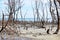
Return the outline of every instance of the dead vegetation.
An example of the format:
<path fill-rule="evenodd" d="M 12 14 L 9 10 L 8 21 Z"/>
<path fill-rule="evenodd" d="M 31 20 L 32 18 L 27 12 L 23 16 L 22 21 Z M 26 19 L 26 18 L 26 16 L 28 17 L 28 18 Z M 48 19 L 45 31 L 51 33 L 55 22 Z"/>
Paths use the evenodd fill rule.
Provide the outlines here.
<path fill-rule="evenodd" d="M 17 29 L 23 27 L 25 28 L 23 29 L 28 30 L 30 26 L 32 28 L 36 26 L 38 29 L 42 29 L 41 28 L 46 30 L 45 24 L 46 25 L 47 24 L 48 25 L 52 23 L 52 27 L 53 25 L 57 25 L 57 30 L 52 34 L 58 34 L 60 25 L 60 24 L 59 20 L 60 22 L 59 15 L 57 5 L 55 0 L 54 1 L 54 2 L 56 9 L 57 19 L 57 23 L 54 23 L 54 21 L 56 18 L 55 17 L 54 10 L 51 9 L 52 5 L 53 4 L 50 4 L 50 11 L 52 18 L 52 22 L 51 23 L 47 22 L 49 21 L 45 22 L 44 17 L 44 9 L 42 9 L 43 13 L 43 16 L 40 22 L 39 10 L 39 6 L 38 1 L 35 1 L 35 3 L 36 9 L 35 7 L 37 17 L 37 21 L 35 20 L 35 16 L 34 9 L 33 7 L 33 11 L 34 15 L 33 13 L 34 17 L 34 21 L 27 21 L 23 20 L 25 21 L 21 20 L 22 21 L 15 20 L 15 11 L 18 11 L 16 10 L 15 9 L 15 4 L 16 6 L 15 1 L 13 1 L 14 3 L 10 5 L 10 1 L 8 0 L 9 6 L 10 7 L 9 10 L 10 10 L 9 15 L 6 16 L 8 16 L 8 20 L 6 21 L 5 22 L 4 18 L 6 15 L 5 16 L 3 12 L 3 14 L 2 21 L 0 21 L 0 25 L 3 25 L 2 26 L 2 27 L 0 31 L 0 33 L 6 32 L 8 35 L 14 35 L 15 34 L 20 35 L 21 34 L 20 29 Z M 19 1 L 20 6 L 18 6 L 18 10 L 20 11 L 21 19 L 23 18 L 21 11 L 22 11 L 21 8 L 22 7 Z M 49 31 L 50 29 L 47 29 L 46 33 L 49 34 L 50 34 Z M 36 35 L 32 35 L 35 36 L 36 38 Z M 54 27 L 50 28 L 53 29 L 53 28 Z M 41 33 L 38 34 L 41 35 Z M 51 1 L 49 2 L 51 3 Z M 13 16 L 14 14 L 14 18 Z M 12 5 L 12 6 L 11 7 L 11 5 Z M 38 5 L 38 6 L 37 7 L 37 5 Z M 13 6 L 14 6 L 14 7 L 13 8 Z M 52 11 L 51 12 L 51 10 L 52 10 Z M 53 15 L 54 15 L 54 16 L 53 17 Z M 3 24 L 1 24 L 1 23 L 2 23 Z M 52 31 L 53 30 L 51 30 L 51 31 Z"/>

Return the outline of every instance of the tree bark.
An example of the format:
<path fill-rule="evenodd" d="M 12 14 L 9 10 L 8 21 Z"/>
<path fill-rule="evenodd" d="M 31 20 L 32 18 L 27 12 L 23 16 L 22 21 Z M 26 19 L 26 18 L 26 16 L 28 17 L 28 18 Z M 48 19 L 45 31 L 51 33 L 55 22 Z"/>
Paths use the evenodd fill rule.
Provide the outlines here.
<path fill-rule="evenodd" d="M 57 16 L 58 21 L 57 23 L 58 25 L 57 24 L 57 29 L 54 34 L 58 34 L 59 30 L 59 15 L 57 5 L 55 0 L 54 1 L 54 3 L 56 8 Z"/>

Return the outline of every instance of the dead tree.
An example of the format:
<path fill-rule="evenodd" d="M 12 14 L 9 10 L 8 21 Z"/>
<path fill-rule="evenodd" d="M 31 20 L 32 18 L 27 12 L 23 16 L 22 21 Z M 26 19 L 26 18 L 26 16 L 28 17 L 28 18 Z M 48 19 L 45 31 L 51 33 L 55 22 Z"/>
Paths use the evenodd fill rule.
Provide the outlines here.
<path fill-rule="evenodd" d="M 51 15 L 52 19 L 52 26 L 51 31 L 54 26 L 54 22 L 56 21 L 53 20 L 56 20 L 56 17 L 54 12 L 55 10 L 51 8 L 52 6 L 52 1 L 50 0 L 50 10 Z"/>
<path fill-rule="evenodd" d="M 35 10 L 37 18 L 37 22 L 36 23 L 39 28 L 41 28 L 40 17 L 39 9 L 40 5 L 40 0 L 39 2 L 36 0 L 35 1 L 35 8 L 36 12 Z"/>
<path fill-rule="evenodd" d="M 37 16 L 37 21 L 40 21 L 39 12 L 39 7 L 40 3 L 39 5 L 37 0 L 35 2 L 36 9 L 35 7 Z"/>
<path fill-rule="evenodd" d="M 15 0 L 8 0 L 8 4 L 9 12 L 8 19 L 5 25 L 4 24 L 4 28 L 2 25 L 2 30 L 1 28 L 0 32 L 7 27 L 8 23 L 12 22 L 13 20 L 14 22 L 13 13 L 15 16 L 15 11 L 17 11 L 19 10 L 20 6 L 15 10 Z M 3 19 L 4 21 L 4 17 L 3 15 Z M 3 26 L 3 21 L 2 24 Z"/>
<path fill-rule="evenodd" d="M 46 17 L 46 25 L 48 22 L 48 11 L 46 6 L 46 14 L 47 12 Z"/>
<path fill-rule="evenodd" d="M 15 5 L 15 0 L 9 0 L 12 2 L 10 2 L 12 10 L 14 16 L 13 19 L 13 23 L 15 19 L 15 9 L 16 5 L 15 7 L 16 3 Z"/>
<path fill-rule="evenodd" d="M 19 9 L 20 12 L 21 20 L 22 22 L 23 17 L 22 12 L 22 8 L 24 4 L 23 5 L 23 1 L 19 0 L 18 4 L 19 3 L 18 11 Z"/>
<path fill-rule="evenodd" d="M 59 3 L 60 5 L 60 0 L 57 0 Z"/>
<path fill-rule="evenodd" d="M 56 20 L 54 12 L 54 9 L 51 9 L 52 5 L 52 1 L 50 0 L 50 11 L 52 18 L 52 25 L 55 25 L 54 24 L 54 20 Z M 58 24 L 56 32 L 53 34 L 57 34 L 59 30 L 59 17 L 57 5 L 55 0 L 54 0 L 55 8 L 56 6 L 57 17 L 58 21 L 57 24 Z M 49 28 L 47 31 L 47 34 L 49 34 Z M 54 26 L 52 26 L 52 27 L 53 27 Z M 52 30 L 52 29 L 51 28 L 51 30 Z"/>
<path fill-rule="evenodd" d="M 42 26 L 40 27 L 45 28 L 44 25 L 45 22 L 44 18 L 45 14 L 44 16 L 44 11 L 43 2 L 42 5 L 42 9 L 43 15 L 41 20 Z"/>
<path fill-rule="evenodd" d="M 1 32 L 4 28 L 4 15 L 3 13 L 2 22 L 2 27 L 0 31 Z"/>
<path fill-rule="evenodd" d="M 57 21 L 58 26 L 57 24 L 57 29 L 54 34 L 58 34 L 59 30 L 59 17 L 58 8 L 56 2 L 56 0 L 55 0 L 54 0 L 55 8 L 56 6 L 57 17 L 58 23 Z M 60 4 L 60 1 L 57 0 L 59 2 Z"/>
<path fill-rule="evenodd" d="M 36 17 L 35 19 L 36 16 L 35 9 L 32 4 L 31 2 L 32 9 L 33 11 L 33 15 L 34 19 L 33 22 L 34 22 L 31 26 L 32 28 L 32 25 L 36 25 L 35 24 L 36 19 L 35 21 Z"/>
<path fill-rule="evenodd" d="M 17 11 L 16 17 L 16 21 L 18 21 L 18 13 Z"/>
<path fill-rule="evenodd" d="M 34 8 L 32 6 L 34 18 L 34 24 L 35 22 L 35 17 Z"/>
<path fill-rule="evenodd" d="M 28 27 L 29 26 L 26 26 L 27 22 L 26 24 L 25 19 L 27 13 L 27 9 L 24 15 L 24 23 L 23 21 L 24 29 L 26 29 L 27 31 Z"/>
<path fill-rule="evenodd" d="M 15 16 L 15 0 L 8 0 L 8 2 L 9 14 L 11 17 L 10 18 L 10 22 L 11 20 L 12 24 L 14 24 Z M 14 18 L 13 16 L 14 14 Z"/>
<path fill-rule="evenodd" d="M 5 26 L 3 26 L 4 21 L 3 23 L 4 19 L 4 13 L 3 16 L 2 23 L 2 27 L 0 31 L 0 32 L 4 29 L 5 29 L 8 24 L 8 23 L 10 20 L 12 13 L 10 13 L 8 20 Z"/>

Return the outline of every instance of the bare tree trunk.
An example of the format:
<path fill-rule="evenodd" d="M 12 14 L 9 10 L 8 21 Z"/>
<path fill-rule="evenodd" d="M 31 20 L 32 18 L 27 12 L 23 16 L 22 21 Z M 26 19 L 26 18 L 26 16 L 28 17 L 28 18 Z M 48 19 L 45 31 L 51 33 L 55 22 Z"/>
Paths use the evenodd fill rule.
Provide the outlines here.
<path fill-rule="evenodd" d="M 56 6 L 57 18 L 58 20 L 57 25 L 58 23 L 57 29 L 54 34 L 57 34 L 59 31 L 59 15 L 57 5 L 55 0 L 54 0 L 55 8 Z"/>
<path fill-rule="evenodd" d="M 45 17 L 44 12 L 44 7 L 42 5 L 43 9 L 42 10 L 43 14 L 42 21 L 41 20 L 42 26 L 40 27 L 45 28 L 44 25 L 45 21 L 44 20 L 44 15 Z"/>
<path fill-rule="evenodd" d="M 52 19 L 52 26 L 51 31 L 54 26 L 54 22 L 55 18 L 54 9 L 51 9 L 52 5 L 52 1 L 50 0 L 50 12 Z"/>
<path fill-rule="evenodd" d="M 18 19 L 18 14 L 16 14 L 16 22 Z"/>
<path fill-rule="evenodd" d="M 4 28 L 4 15 L 3 13 L 2 22 L 2 27 L 0 31 L 1 32 Z"/>
<path fill-rule="evenodd" d="M 4 29 L 5 29 L 9 21 L 11 22 L 12 18 L 11 17 L 13 13 L 12 12 L 12 8 L 9 9 L 11 10 L 9 14 L 8 20 L 5 26 L 3 27 L 2 28 L 0 32 Z M 2 21 L 4 21 L 4 13 L 3 16 L 3 20 Z M 2 23 L 3 26 L 3 22 Z"/>
<path fill-rule="evenodd" d="M 39 8 L 38 3 L 39 2 L 35 1 L 36 5 L 36 11 L 37 17 L 37 21 L 40 21 L 39 12 L 38 6 Z"/>
<path fill-rule="evenodd" d="M 35 16 L 34 9 L 33 7 L 33 11 L 34 19 L 34 24 L 35 22 Z"/>

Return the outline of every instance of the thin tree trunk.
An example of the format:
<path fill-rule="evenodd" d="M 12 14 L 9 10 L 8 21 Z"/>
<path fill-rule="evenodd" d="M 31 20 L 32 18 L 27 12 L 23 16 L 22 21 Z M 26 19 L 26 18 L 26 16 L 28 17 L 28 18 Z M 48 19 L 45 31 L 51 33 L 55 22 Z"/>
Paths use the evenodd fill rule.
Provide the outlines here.
<path fill-rule="evenodd" d="M 0 33 L 4 28 L 4 15 L 3 13 L 2 22 L 2 30 L 1 28 Z"/>
<path fill-rule="evenodd" d="M 58 20 L 57 25 L 58 23 L 57 29 L 54 34 L 57 34 L 59 31 L 59 17 L 57 5 L 55 0 L 54 0 L 55 8 L 56 6 L 57 18 Z"/>

